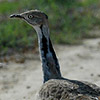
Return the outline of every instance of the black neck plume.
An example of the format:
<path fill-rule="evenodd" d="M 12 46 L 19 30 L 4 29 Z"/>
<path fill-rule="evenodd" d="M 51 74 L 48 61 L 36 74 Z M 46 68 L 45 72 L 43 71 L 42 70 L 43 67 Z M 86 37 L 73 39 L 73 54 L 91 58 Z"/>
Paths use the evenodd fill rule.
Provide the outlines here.
<path fill-rule="evenodd" d="M 42 25 L 40 27 L 40 31 L 38 33 L 39 44 L 41 56 L 42 64 L 44 78 L 44 82 L 48 81 L 50 79 L 57 79 L 61 78 L 61 75 L 59 63 L 54 50 L 49 36 L 49 32 L 47 28 L 49 28 Z"/>

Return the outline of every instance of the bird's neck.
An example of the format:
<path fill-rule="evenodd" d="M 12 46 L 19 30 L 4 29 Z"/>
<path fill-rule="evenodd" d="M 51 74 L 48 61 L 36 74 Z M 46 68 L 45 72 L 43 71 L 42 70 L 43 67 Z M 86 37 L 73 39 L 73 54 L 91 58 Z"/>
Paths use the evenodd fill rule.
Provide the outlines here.
<path fill-rule="evenodd" d="M 44 82 L 48 81 L 50 79 L 57 79 L 61 78 L 61 75 L 59 63 L 54 50 L 49 36 L 49 29 L 47 25 L 40 25 L 42 26 L 38 26 L 34 27 L 37 32 L 38 36 L 38 41 L 40 50 L 42 65 L 44 80 Z"/>

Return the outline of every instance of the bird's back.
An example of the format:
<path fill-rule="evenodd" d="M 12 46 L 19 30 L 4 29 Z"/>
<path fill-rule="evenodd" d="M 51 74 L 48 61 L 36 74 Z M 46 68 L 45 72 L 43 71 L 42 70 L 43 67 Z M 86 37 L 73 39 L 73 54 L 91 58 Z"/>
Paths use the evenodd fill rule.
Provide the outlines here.
<path fill-rule="evenodd" d="M 97 86 L 93 84 L 87 82 L 83 82 L 71 80 L 59 79 L 52 79 L 43 84 L 39 92 L 38 97 L 39 99 L 37 100 L 100 100 L 100 88 Z"/>

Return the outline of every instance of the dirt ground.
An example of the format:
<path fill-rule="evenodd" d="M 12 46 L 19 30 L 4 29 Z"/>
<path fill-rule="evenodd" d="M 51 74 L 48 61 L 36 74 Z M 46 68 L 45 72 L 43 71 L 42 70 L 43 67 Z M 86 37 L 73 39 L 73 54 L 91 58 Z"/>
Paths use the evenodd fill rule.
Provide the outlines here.
<path fill-rule="evenodd" d="M 0 100 L 34 100 L 35 95 L 41 85 L 42 85 L 43 81 L 42 76 L 42 72 L 41 63 L 39 59 L 39 55 L 37 54 L 33 54 L 29 53 L 31 54 L 26 54 L 27 58 L 25 62 L 21 64 L 9 61 L 11 62 L 7 63 L 4 63 L 0 64 L 4 67 L 0 67 Z M 63 45 L 55 46 L 56 51 L 58 58 L 60 62 L 61 67 L 61 71 L 64 77 L 71 79 L 74 79 L 87 81 L 92 82 L 100 86 L 100 39 L 87 39 L 89 40 L 84 40 L 84 42 L 82 45 L 76 46 L 69 46 Z"/>

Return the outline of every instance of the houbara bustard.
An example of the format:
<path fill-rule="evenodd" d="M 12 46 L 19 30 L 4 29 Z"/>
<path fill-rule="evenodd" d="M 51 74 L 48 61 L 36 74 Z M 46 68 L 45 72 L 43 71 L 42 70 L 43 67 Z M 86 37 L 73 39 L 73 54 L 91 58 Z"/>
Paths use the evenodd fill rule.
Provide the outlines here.
<path fill-rule="evenodd" d="M 40 50 L 42 65 L 44 80 L 44 82 L 40 90 L 39 89 L 37 100 L 100 100 L 100 87 L 97 86 L 91 83 L 85 82 L 74 80 L 67 79 L 62 77 L 60 70 L 60 68 L 59 63 L 52 45 L 50 38 L 48 23 L 48 16 L 44 13 L 40 11 L 36 10 L 32 10 L 19 14 L 14 14 L 9 17 L 12 18 L 17 18 L 22 19 L 32 26 L 36 31 L 38 36 L 38 41 Z"/>

